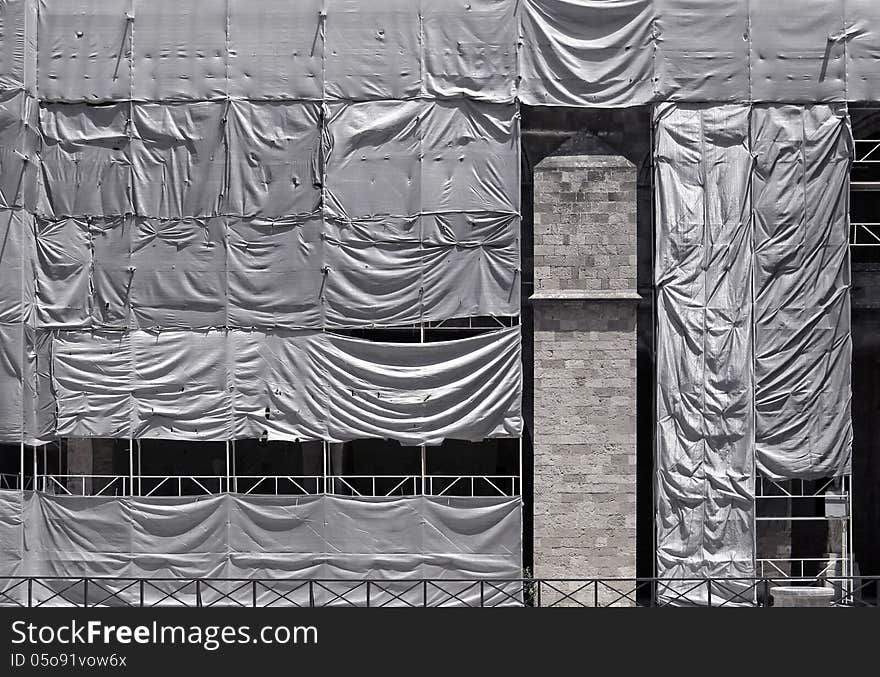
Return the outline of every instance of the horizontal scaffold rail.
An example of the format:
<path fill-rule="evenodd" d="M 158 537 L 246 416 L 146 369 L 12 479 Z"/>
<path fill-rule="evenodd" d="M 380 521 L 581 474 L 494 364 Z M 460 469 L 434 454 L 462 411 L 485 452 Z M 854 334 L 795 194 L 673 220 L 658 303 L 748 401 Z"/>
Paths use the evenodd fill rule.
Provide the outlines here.
<path fill-rule="evenodd" d="M 381 475 L 133 475 L 40 474 L 25 476 L 23 486 L 19 474 L 0 474 L 0 489 L 14 490 L 22 489 L 67 496 L 178 496 L 199 496 L 232 493 L 263 495 L 314 495 L 329 494 L 350 496 L 379 497 L 422 495 L 429 496 L 517 496 L 520 492 L 520 478 L 516 475 L 431 475 L 427 474 Z"/>
<path fill-rule="evenodd" d="M 876 607 L 880 577 L 827 577 L 787 579 L 764 577 L 723 578 L 504 578 L 438 579 L 421 578 L 385 579 L 294 579 L 218 578 L 20 577 L 0 577 L 0 607 L 147 607 L 170 606 L 193 607 L 313 607 L 336 606 L 375 607 L 477 607 L 510 606 L 603 608 L 612 607 L 709 605 L 742 607 L 801 606 Z"/>

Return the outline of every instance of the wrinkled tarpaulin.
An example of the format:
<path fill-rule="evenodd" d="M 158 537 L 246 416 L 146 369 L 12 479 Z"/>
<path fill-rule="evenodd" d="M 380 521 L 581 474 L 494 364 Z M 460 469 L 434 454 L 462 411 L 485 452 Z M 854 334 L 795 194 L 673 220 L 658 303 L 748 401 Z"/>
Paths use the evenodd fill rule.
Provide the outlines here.
<path fill-rule="evenodd" d="M 31 442 L 71 433 L 224 439 L 267 431 L 282 438 L 352 439 L 358 434 L 437 444 L 446 436 L 516 435 L 520 429 L 519 332 L 508 332 L 490 347 L 467 340 L 448 350 L 376 343 L 368 366 L 318 362 L 317 348 L 332 341 L 311 339 L 298 364 L 266 359 L 270 349 L 291 349 L 293 332 L 398 325 L 486 315 L 519 316 L 519 128 L 511 84 L 516 76 L 513 2 L 451 8 L 446 2 L 392 2 L 365 13 L 358 2 L 259 3 L 205 1 L 193 6 L 177 2 L 12 1 L 5 6 L 10 20 L 18 46 L 7 54 L 22 87 L 7 95 L 2 192 L 14 245 L 4 249 L 2 308 L 3 384 L 14 397 L 0 412 L 2 442 Z M 287 388 L 304 390 L 318 372 L 323 394 L 302 411 L 298 400 L 279 404 L 278 418 L 253 424 L 234 414 L 229 393 L 194 388 L 191 398 L 170 395 L 171 384 L 221 376 L 257 411 L 285 398 L 264 379 L 306 379 Z M 142 377 L 135 362 L 113 363 L 147 344 L 143 330 L 161 334 L 162 365 Z M 348 383 L 394 391 L 392 402 L 339 404 Z M 90 358 L 71 371 L 61 362 L 73 344 Z M 421 391 L 444 388 L 421 405 L 406 404 L 405 390 Z M 399 357 L 407 361 L 400 383 L 387 383 Z M 144 403 L 142 393 L 165 392 L 159 408 Z M 490 368 L 496 392 L 472 379 Z M 233 364 L 232 354 L 260 356 L 259 360 Z M 222 358 L 209 377 L 200 365 Z M 122 387 L 138 387 L 127 399 L 118 395 Z M 472 377 L 455 381 L 463 363 Z M 24 48 L 35 35 L 39 50 Z M 466 27 L 474 42 L 460 42 Z M 111 350 L 113 341 L 132 350 Z"/>
<path fill-rule="evenodd" d="M 195 586 L 155 580 L 161 578 L 262 578 L 282 581 L 256 590 L 258 604 L 310 605 L 310 588 L 296 579 L 380 579 L 385 581 L 371 590 L 371 605 L 423 604 L 425 591 L 414 579 L 516 578 L 520 576 L 521 516 L 520 498 L 355 498 L 332 496 L 259 496 L 223 495 L 200 498 L 129 498 L 61 497 L 32 492 L 0 491 L 0 576 L 108 577 L 114 579 L 89 586 L 88 605 L 120 606 L 140 603 L 140 587 L 125 578 L 151 580 L 144 588 L 144 604 L 197 604 Z M 50 606 L 65 603 L 83 605 L 83 586 L 69 579 L 33 585 L 34 600 Z M 201 585 L 201 605 L 252 604 L 253 586 L 223 582 Z M 314 604 L 363 605 L 367 601 L 364 587 L 333 600 L 354 586 L 348 583 L 313 587 Z M 428 604 L 448 603 L 452 593 L 464 602 L 480 605 L 480 586 L 450 584 L 428 590 Z M 521 586 L 500 584 L 485 587 L 485 603 L 514 604 L 520 600 Z M 1 581 L 0 594 L 27 604 L 27 586 Z"/>
<path fill-rule="evenodd" d="M 658 326 L 657 416 L 658 572 L 665 577 L 754 576 L 754 472 L 775 479 L 813 479 L 851 472 L 851 348 L 849 302 L 848 203 L 851 132 L 845 104 L 802 106 L 665 104 L 656 109 L 656 273 Z"/>
<path fill-rule="evenodd" d="M 53 419 L 53 340 L 68 331 L 68 340 L 112 330 L 128 330 L 130 339 L 154 329 L 273 332 L 404 323 L 488 313 L 517 315 L 519 307 L 518 102 L 537 105 L 624 106 L 656 101 L 815 102 L 880 99 L 880 8 L 874 0 L 537 0 L 305 1 L 202 0 L 194 5 L 172 0 L 6 0 L 0 7 L 0 82 L 5 116 L 0 141 L 1 224 L 11 237 L 0 267 L 0 388 L 14 395 L 0 406 L 0 432 L 9 442 L 30 439 Z M 815 386 L 815 358 L 847 332 L 823 322 L 847 301 L 798 284 L 797 275 L 761 277 L 761 270 L 783 270 L 772 243 L 799 236 L 789 228 L 767 235 L 756 225 L 765 208 L 752 185 L 748 245 L 736 238 L 709 277 L 712 290 L 724 259 L 746 245 L 761 251 L 744 271 L 740 260 L 722 277 L 749 275 L 766 295 L 750 299 L 755 369 L 752 385 L 736 373 L 720 375 L 715 392 L 754 388 L 755 445 L 766 470 L 828 468 L 823 433 L 844 421 L 818 421 L 804 458 L 793 461 L 792 440 L 803 450 L 803 429 L 777 424 L 782 418 L 797 426 L 797 398 L 820 410 L 841 383 Z M 799 394 L 781 397 L 774 353 L 790 351 L 774 321 L 797 316 L 800 288 L 824 309 L 794 341 L 819 340 L 805 353 L 790 353 Z M 700 336 L 724 342 L 682 310 L 691 352 Z M 729 429 L 710 442 L 737 455 L 742 432 Z M 745 320 L 729 301 L 710 309 L 722 324 Z M 797 253 L 841 264 L 829 238 L 827 247 Z M 661 301 L 671 310 L 694 305 L 685 289 Z M 230 409 L 225 404 L 206 417 L 207 426 L 222 430 Z M 794 170 L 776 184 L 784 195 L 798 185 Z M 784 314 L 760 303 L 777 295 L 787 300 Z M 718 401 L 713 417 L 719 421 L 739 404 Z M 786 174 L 786 164 L 767 152 L 771 171 Z M 733 356 L 743 349 L 729 340 L 718 353 Z M 686 351 L 675 368 L 689 378 Z"/>
<path fill-rule="evenodd" d="M 408 445 L 437 444 L 447 437 L 477 441 L 489 437 L 517 437 L 522 431 L 520 329 L 516 327 L 460 340 L 425 343 L 379 343 L 319 332 L 256 331 L 60 332 L 53 337 L 50 374 L 57 407 L 57 422 L 52 433 L 66 437 L 145 438 L 208 440 L 251 438 L 345 441 L 368 438 L 387 438 Z"/>
<path fill-rule="evenodd" d="M 78 101 L 243 99 L 359 100 L 467 97 L 484 101 L 586 106 L 623 106 L 668 100 L 736 102 L 880 101 L 880 6 L 873 0 L 378 0 L 261 0 L 203 0 L 191 3 L 170 0 L 4 0 L 0 50 L 0 87 L 27 87 L 45 100 Z"/>

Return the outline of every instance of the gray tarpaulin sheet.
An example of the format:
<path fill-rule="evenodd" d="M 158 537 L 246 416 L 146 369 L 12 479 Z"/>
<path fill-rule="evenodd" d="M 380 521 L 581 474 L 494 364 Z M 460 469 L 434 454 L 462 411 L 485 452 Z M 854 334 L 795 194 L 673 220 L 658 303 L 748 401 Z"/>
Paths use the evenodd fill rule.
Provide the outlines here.
<path fill-rule="evenodd" d="M 826 106 L 754 106 L 752 113 L 752 147 L 756 162 L 752 183 L 754 218 L 754 343 L 756 428 L 755 437 L 757 466 L 763 475 L 776 479 L 793 478 L 811 479 L 849 473 L 852 442 L 851 415 L 851 368 L 849 234 L 849 171 L 852 152 L 852 137 L 845 104 Z"/>
<path fill-rule="evenodd" d="M 521 574 L 521 502 L 519 498 L 354 498 L 331 496 L 251 496 L 227 494 L 201 498 L 129 498 L 63 497 L 31 492 L 0 491 L 0 576 L 109 577 L 114 580 L 93 584 L 88 603 L 112 606 L 139 602 L 139 586 L 126 586 L 126 578 L 146 578 L 145 603 L 155 603 L 170 592 L 175 594 L 167 603 L 195 603 L 195 585 L 182 588 L 179 583 L 157 579 L 206 577 L 288 579 L 270 588 L 258 586 L 258 602 L 281 605 L 309 603 L 309 586 L 296 587 L 294 579 L 372 579 L 386 582 L 371 591 L 371 604 L 396 603 L 389 590 L 414 604 L 422 604 L 422 585 L 412 587 L 414 578 L 518 578 Z M 247 585 L 236 593 L 233 582 L 201 586 L 202 604 L 234 605 L 222 592 L 251 603 L 252 587 Z M 54 592 L 82 604 L 83 589 L 63 580 L 35 588 L 36 599 L 51 605 Z M 498 603 L 516 603 L 516 589 L 489 590 L 486 598 Z M 315 603 L 333 603 L 334 592 L 343 592 L 328 582 L 328 589 L 314 586 Z M 479 588 L 449 585 L 451 591 L 479 605 Z M 334 600 L 340 605 L 364 604 L 366 591 L 363 586 L 349 597 Z M 429 602 L 438 603 L 449 597 L 441 589 L 431 589 Z M 7 581 L 1 587 L 12 598 L 26 594 L 22 586 L 14 590 Z M 287 600 L 276 598 L 279 590 L 288 595 Z M 113 590 L 123 590 L 116 598 L 108 593 Z"/>
<path fill-rule="evenodd" d="M 41 109 L 42 166 L 38 204 L 41 295 L 37 298 L 39 324 L 54 327 L 112 326 L 193 328 L 255 326 L 309 328 L 399 324 L 485 314 L 514 315 L 519 313 L 519 174 L 516 107 L 459 99 L 449 102 L 393 101 L 330 105 L 325 129 L 318 104 L 244 101 L 161 104 L 48 104 Z M 67 298 L 55 298 L 63 286 Z"/>
<path fill-rule="evenodd" d="M 498 102 L 518 100 L 532 105 L 619 106 L 666 100 L 753 102 L 873 101 L 880 98 L 880 80 L 875 71 L 880 52 L 880 10 L 874 0 L 412 0 L 309 0 L 300 2 L 228 0 L 2 0 L 0 8 L 0 88 L 26 88 L 46 100 L 102 102 L 134 99 L 142 101 L 252 99 L 315 101 L 405 100 L 463 97 Z"/>
<path fill-rule="evenodd" d="M 0 388 L 0 441 L 15 443 L 63 435 L 216 439 L 262 434 L 279 439 L 350 439 L 370 435 L 413 443 L 519 433 L 519 330 L 424 346 L 357 342 L 330 331 L 520 313 L 519 104 L 612 107 L 659 102 L 657 147 L 660 518 L 661 571 L 721 574 L 752 571 L 743 524 L 749 521 L 752 467 L 783 478 L 844 472 L 849 465 L 849 326 L 845 237 L 849 130 L 843 109 L 814 103 L 880 100 L 880 10 L 875 0 L 269 0 L 0 0 Z"/>
<path fill-rule="evenodd" d="M 658 293 L 657 487 L 658 570 L 663 577 L 753 576 L 754 547 L 752 530 L 755 467 L 770 478 L 814 478 L 849 473 L 852 436 L 850 416 L 851 358 L 847 224 L 851 135 L 844 105 L 768 106 L 666 104 L 657 108 L 655 123 L 657 238 L 655 270 Z"/>
<path fill-rule="evenodd" d="M 266 437 L 270 439 L 343 441 L 366 438 L 387 438 L 406 444 L 436 444 L 447 438 L 478 440 L 488 437 L 514 437 L 520 435 L 522 382 L 519 327 L 464 339 L 423 344 L 374 342 L 321 332 L 207 331 L 58 332 L 51 340 L 51 380 L 57 407 L 56 429 L 42 433 L 74 437 L 120 437 L 207 440 Z"/>

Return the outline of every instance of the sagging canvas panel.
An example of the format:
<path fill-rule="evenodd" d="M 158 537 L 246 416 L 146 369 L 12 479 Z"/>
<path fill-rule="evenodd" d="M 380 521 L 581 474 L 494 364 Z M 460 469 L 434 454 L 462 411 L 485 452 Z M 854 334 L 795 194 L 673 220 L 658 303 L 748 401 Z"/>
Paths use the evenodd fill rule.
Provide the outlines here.
<path fill-rule="evenodd" d="M 247 331 L 64 331 L 51 336 L 51 392 L 58 410 L 54 435 L 73 437 L 120 437 L 206 440 L 245 438 L 345 441 L 367 438 L 393 439 L 407 445 L 438 444 L 447 438 L 477 440 L 489 437 L 517 437 L 522 431 L 521 403 L 522 381 L 520 329 L 516 327 L 464 339 L 421 344 L 373 342 L 321 332 Z"/>
<path fill-rule="evenodd" d="M 38 586 L 35 599 L 51 607 L 53 593 L 61 593 L 55 603 L 83 603 L 86 593 L 90 604 L 117 606 L 140 602 L 140 586 L 127 586 L 128 579 L 145 578 L 144 603 L 195 603 L 196 588 L 161 578 L 285 579 L 281 582 L 257 587 L 258 603 L 276 599 L 277 604 L 309 604 L 310 591 L 315 603 L 366 604 L 366 590 L 362 586 L 345 598 L 334 598 L 334 578 L 349 588 L 359 579 L 372 579 L 371 604 L 424 603 L 421 585 L 413 592 L 411 580 L 423 578 L 518 578 L 521 571 L 521 503 L 519 498 L 351 498 L 332 496 L 251 496 L 224 494 L 205 498 L 120 498 L 70 497 L 0 491 L 0 571 L 9 576 L 58 576 L 58 589 Z M 202 585 L 202 604 L 235 605 L 236 585 L 233 581 Z M 516 584 L 499 585 L 485 593 L 487 603 L 520 604 Z M 474 587 L 450 588 L 464 600 L 479 605 L 480 590 Z M 64 578 L 105 577 L 105 581 L 94 583 L 89 593 Z M 7 580 L 2 591 L 13 599 L 25 592 Z M 432 590 L 428 603 L 439 603 L 448 598 L 448 591 Z M 302 579 L 325 579 L 324 587 L 311 588 Z M 276 598 L 279 590 L 289 595 L 286 601 Z M 250 602 L 253 585 L 245 591 Z"/>

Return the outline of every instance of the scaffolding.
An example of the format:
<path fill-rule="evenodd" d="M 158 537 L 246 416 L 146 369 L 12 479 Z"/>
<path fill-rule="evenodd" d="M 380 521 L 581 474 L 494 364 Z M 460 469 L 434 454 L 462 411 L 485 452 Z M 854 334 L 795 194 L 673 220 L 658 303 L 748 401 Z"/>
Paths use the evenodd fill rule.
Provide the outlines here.
<path fill-rule="evenodd" d="M 344 473 L 333 467 L 330 441 L 321 442 L 321 474 L 250 474 L 238 472 L 239 453 L 234 439 L 224 441 L 225 472 L 221 474 L 179 473 L 144 473 L 141 439 L 124 439 L 128 447 L 128 473 L 65 473 L 61 437 L 52 444 L 58 459 L 51 468 L 50 444 L 20 446 L 20 467 L 18 473 L 0 473 L 0 489 L 37 491 L 60 496 L 135 496 L 142 497 L 165 496 L 206 496 L 227 493 L 282 496 L 315 496 L 323 494 L 362 497 L 425 496 L 439 497 L 517 496 L 522 494 L 523 440 L 521 434 L 517 439 L 516 473 L 510 474 L 472 473 L 428 473 L 427 446 L 419 446 L 419 472 L 394 474 Z M 382 327 L 380 331 L 398 334 L 417 334 L 418 344 L 445 339 L 452 332 L 469 336 L 520 325 L 519 316 L 470 316 L 464 318 Z M 373 329 L 360 329 L 342 333 L 369 337 Z"/>
<path fill-rule="evenodd" d="M 788 579 L 794 581 L 813 580 L 831 577 L 849 577 L 854 575 L 854 565 L 852 545 L 852 476 L 848 474 L 816 481 L 796 480 L 772 480 L 758 473 L 756 479 L 756 503 L 754 531 L 757 535 L 760 522 L 779 522 L 787 525 L 785 531 L 790 532 L 792 524 L 809 522 L 825 526 L 820 530 L 827 534 L 827 552 L 822 556 L 768 556 L 756 546 L 756 572 L 758 576 Z M 808 510 L 797 510 L 795 502 L 805 506 Z M 814 509 L 821 504 L 822 510 Z"/>

